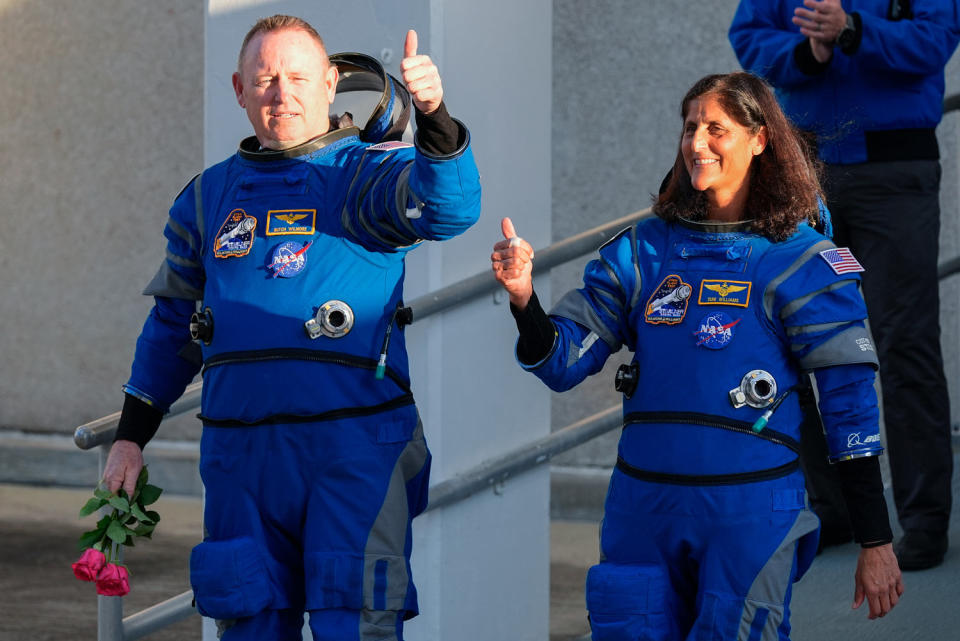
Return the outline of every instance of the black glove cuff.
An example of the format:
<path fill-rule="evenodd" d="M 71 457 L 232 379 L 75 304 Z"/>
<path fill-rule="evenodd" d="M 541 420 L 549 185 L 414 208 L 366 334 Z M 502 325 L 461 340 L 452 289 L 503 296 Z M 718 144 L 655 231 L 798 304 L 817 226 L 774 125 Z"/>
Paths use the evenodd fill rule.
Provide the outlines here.
<path fill-rule="evenodd" d="M 466 140 L 466 129 L 460 127 L 447 111 L 445 103 L 441 102 L 439 107 L 430 114 L 424 114 L 417 109 L 414 110 L 417 127 L 416 144 L 422 151 L 433 156 L 446 156 L 454 153 L 460 149 Z"/>
<path fill-rule="evenodd" d="M 891 542 L 893 538 L 886 502 L 884 496 L 878 456 L 869 456 L 836 463 L 842 493 L 846 503 L 855 540 L 866 548 Z"/>
<path fill-rule="evenodd" d="M 114 441 L 121 440 L 131 441 L 137 444 L 142 450 L 153 437 L 158 429 L 163 417 L 162 411 L 131 395 L 126 394 Z"/>
<path fill-rule="evenodd" d="M 552 322 L 542 308 L 535 291 L 533 292 L 525 309 L 521 310 L 511 303 L 510 310 L 515 320 L 519 333 L 519 337 L 517 345 L 517 356 L 521 363 L 528 365 L 536 364 L 547 357 L 553 347 L 556 337 L 556 331 Z"/>

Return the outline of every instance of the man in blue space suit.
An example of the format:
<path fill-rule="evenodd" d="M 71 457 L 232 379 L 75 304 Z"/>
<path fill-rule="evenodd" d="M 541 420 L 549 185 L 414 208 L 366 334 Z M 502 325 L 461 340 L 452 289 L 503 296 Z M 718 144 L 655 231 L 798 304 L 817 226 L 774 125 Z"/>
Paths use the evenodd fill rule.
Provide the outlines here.
<path fill-rule="evenodd" d="M 103 475 L 110 488 L 131 490 L 143 463 L 141 450 L 157 429 L 162 416 L 203 365 L 201 473 L 206 488 L 205 539 L 191 554 L 191 579 L 198 611 L 217 620 L 224 640 L 299 639 L 305 610 L 316 640 L 402 639 L 402 621 L 418 614 L 416 592 L 410 576 L 411 519 L 426 507 L 430 457 L 411 392 L 402 326 L 410 321 L 401 301 L 405 253 L 424 240 L 443 240 L 464 232 L 479 217 L 480 187 L 466 128 L 447 114 L 438 70 L 427 55 L 417 55 L 416 32 L 408 32 L 401 69 L 409 94 L 381 70 L 385 98 L 363 132 L 328 112 L 347 64 L 331 64 L 319 35 L 308 23 L 286 15 L 260 20 L 245 37 L 232 83 L 256 135 L 243 141 L 236 155 L 202 172 L 177 196 L 166 227 L 167 258 L 145 292 L 157 300 L 139 337 L 118 431 Z M 405 101 L 413 101 L 418 125 L 415 146 L 397 141 L 406 123 Z"/>
<path fill-rule="evenodd" d="M 818 517 L 809 509 L 798 459 L 801 411 L 795 391 L 805 371 L 815 373 L 830 454 L 842 479 L 861 551 L 856 570 L 854 606 L 869 602 L 870 619 L 887 614 L 902 593 L 876 455 L 881 452 L 874 381 L 877 360 L 860 291 L 860 266 L 848 249 L 838 247 L 811 228 L 808 217 L 816 215 L 819 188 L 803 148 L 765 83 L 746 73 L 706 76 L 689 91 L 682 104 L 684 123 L 674 173 L 653 207 L 657 217 L 639 222 L 607 242 L 585 269 L 583 287 L 565 294 L 547 316 L 532 288 L 532 248 L 518 236 L 509 218 L 491 257 L 494 274 L 508 292 L 520 335 L 515 352 L 520 365 L 556 391 L 565 391 L 600 370 L 610 355 L 625 345 L 634 355 L 618 372 L 615 385 L 623 394 L 623 425 L 600 533 L 600 562 L 587 573 L 586 599 L 594 641 L 671 640 L 788 640 L 791 585 L 807 570 L 817 548 Z"/>

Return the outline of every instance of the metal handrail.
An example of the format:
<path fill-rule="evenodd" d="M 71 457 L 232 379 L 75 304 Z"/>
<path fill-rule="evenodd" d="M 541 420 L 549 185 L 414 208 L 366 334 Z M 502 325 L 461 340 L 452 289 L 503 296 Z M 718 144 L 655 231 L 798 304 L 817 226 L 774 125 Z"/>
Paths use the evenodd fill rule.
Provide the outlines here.
<path fill-rule="evenodd" d="M 945 98 L 943 105 L 943 113 L 945 114 L 951 111 L 960 110 L 960 93 L 954 94 Z"/>
<path fill-rule="evenodd" d="M 85 450 L 107 443 L 112 442 L 117 428 L 121 412 L 119 411 L 76 427 L 74 434 L 74 441 L 78 448 Z M 200 402 L 202 390 L 202 380 L 188 385 L 179 400 L 172 405 L 168 413 L 164 416 L 164 420 L 183 414 L 200 406 Z"/>

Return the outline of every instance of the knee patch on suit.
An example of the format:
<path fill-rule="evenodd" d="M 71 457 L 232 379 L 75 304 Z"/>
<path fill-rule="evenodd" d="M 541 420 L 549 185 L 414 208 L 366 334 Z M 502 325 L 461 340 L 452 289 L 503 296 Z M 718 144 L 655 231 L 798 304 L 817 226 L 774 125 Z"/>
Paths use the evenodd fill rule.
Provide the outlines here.
<path fill-rule="evenodd" d="M 657 641 L 680 638 L 671 608 L 672 594 L 667 577 L 663 569 L 655 565 L 624 565 L 613 563 L 601 563 L 590 568 L 587 575 L 586 598 L 593 641 Z"/>
<path fill-rule="evenodd" d="M 257 544 L 252 538 L 245 537 L 220 541 L 206 541 L 192 548 L 190 562 L 190 579 L 198 611 L 205 616 L 222 620 L 250 617 L 270 607 L 274 601 L 274 592 L 263 557 Z"/>

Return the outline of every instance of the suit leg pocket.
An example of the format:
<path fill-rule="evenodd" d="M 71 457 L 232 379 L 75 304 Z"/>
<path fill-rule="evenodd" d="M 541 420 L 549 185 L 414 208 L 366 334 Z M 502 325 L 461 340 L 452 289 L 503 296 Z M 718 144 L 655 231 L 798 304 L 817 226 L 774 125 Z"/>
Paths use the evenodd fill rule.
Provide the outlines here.
<path fill-rule="evenodd" d="M 658 565 L 624 565 L 612 563 L 602 563 L 589 568 L 587 579 L 586 596 L 593 641 L 665 641 L 669 639 L 679 638 L 669 605 L 670 593 L 666 575 Z"/>
<path fill-rule="evenodd" d="M 190 578 L 198 611 L 203 615 L 216 619 L 234 619 L 252 616 L 270 607 L 273 601 L 273 591 L 264 560 L 254 539 L 244 537 L 219 541 L 204 541 L 192 549 L 190 561 Z"/>

